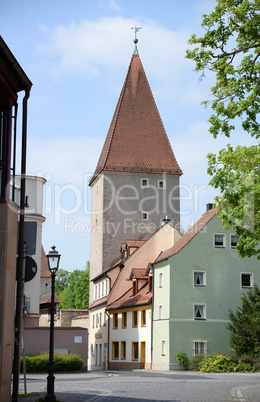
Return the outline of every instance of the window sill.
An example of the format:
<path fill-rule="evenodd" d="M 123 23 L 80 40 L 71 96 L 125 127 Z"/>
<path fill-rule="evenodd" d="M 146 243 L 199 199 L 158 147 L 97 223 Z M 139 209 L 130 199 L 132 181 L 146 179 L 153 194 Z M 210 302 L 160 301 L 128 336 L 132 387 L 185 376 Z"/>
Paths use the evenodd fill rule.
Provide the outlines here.
<path fill-rule="evenodd" d="M 195 321 L 206 321 L 206 318 L 194 318 Z"/>
<path fill-rule="evenodd" d="M 206 287 L 206 285 L 202 284 L 194 284 L 194 287 Z"/>

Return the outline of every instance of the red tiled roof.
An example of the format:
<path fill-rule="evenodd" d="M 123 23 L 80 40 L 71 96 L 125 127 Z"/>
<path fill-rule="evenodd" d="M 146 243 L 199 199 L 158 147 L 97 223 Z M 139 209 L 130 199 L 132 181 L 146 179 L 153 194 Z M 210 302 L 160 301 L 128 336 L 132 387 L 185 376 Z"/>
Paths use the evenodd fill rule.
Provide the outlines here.
<path fill-rule="evenodd" d="M 181 175 L 182 173 L 174 155 L 152 94 L 145 72 L 138 54 L 134 54 L 131 59 L 128 71 L 115 111 L 94 175 L 91 179 L 89 184 L 91 184 L 102 171 L 162 173 Z"/>
<path fill-rule="evenodd" d="M 147 278 L 146 273 L 146 269 L 140 268 L 133 268 L 130 275 L 130 279 L 134 276 L 135 279 L 145 279 Z"/>
<path fill-rule="evenodd" d="M 127 246 L 130 247 L 136 247 L 138 248 L 148 240 L 146 239 L 127 239 L 126 242 Z"/>
<path fill-rule="evenodd" d="M 40 296 L 40 304 L 51 303 L 51 293 L 47 293 L 49 294 L 44 294 Z M 55 303 L 61 303 L 61 301 L 55 293 L 54 302 Z"/>
<path fill-rule="evenodd" d="M 107 302 L 108 298 L 109 297 L 106 297 L 95 301 L 89 306 L 89 310 L 93 308 L 97 307 Z"/>
<path fill-rule="evenodd" d="M 47 259 L 43 246 L 41 246 L 41 278 L 46 278 L 51 277 L 51 274 L 48 267 L 48 263 Z"/>
<path fill-rule="evenodd" d="M 158 262 L 166 259 L 176 254 L 188 244 L 199 232 L 216 214 L 217 208 L 215 208 L 210 210 L 201 217 L 175 244 L 174 246 L 162 253 L 160 255 L 156 260 L 155 262 Z"/>
<path fill-rule="evenodd" d="M 84 315 L 73 317 L 72 320 L 80 319 L 84 319 L 89 318 L 89 317 L 88 313 L 87 315 Z"/>
<path fill-rule="evenodd" d="M 151 304 L 152 302 L 152 294 L 149 290 L 148 284 L 147 284 L 141 288 L 137 294 L 133 296 L 132 293 L 132 288 L 130 289 L 119 299 L 110 304 L 107 308 L 107 310 L 121 308 L 125 308 L 143 305 Z"/>

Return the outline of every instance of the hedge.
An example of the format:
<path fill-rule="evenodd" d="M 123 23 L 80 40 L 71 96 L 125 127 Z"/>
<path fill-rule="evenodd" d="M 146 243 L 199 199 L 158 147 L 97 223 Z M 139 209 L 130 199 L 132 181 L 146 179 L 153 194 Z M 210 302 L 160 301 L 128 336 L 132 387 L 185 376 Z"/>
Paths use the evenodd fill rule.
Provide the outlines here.
<path fill-rule="evenodd" d="M 81 370 L 84 363 L 80 356 L 74 353 L 71 353 L 67 355 L 55 354 L 54 357 L 54 372 L 73 372 Z M 31 373 L 43 373 L 48 372 L 49 362 L 49 353 L 43 353 L 38 355 L 26 355 L 25 358 L 26 368 L 26 372 Z M 23 358 L 21 355 L 20 362 L 20 371 L 23 372 Z"/>

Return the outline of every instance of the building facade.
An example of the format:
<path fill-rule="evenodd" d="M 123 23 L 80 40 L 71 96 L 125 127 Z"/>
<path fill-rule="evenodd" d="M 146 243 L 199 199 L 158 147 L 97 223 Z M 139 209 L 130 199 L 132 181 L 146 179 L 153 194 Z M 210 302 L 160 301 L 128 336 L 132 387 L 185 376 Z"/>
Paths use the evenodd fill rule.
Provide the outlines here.
<path fill-rule="evenodd" d="M 162 219 L 167 215 L 175 228 L 179 229 L 180 222 L 179 207 L 179 178 L 182 172 L 176 160 L 158 111 L 136 47 L 135 46 L 124 84 L 112 120 L 95 172 L 89 183 L 92 189 L 91 216 L 90 279 L 93 279 L 113 266 L 118 257 L 118 244 L 128 239 L 141 239 L 153 233 L 161 224 Z M 90 290 L 90 301 L 94 301 L 93 286 Z"/>
<path fill-rule="evenodd" d="M 216 209 L 210 209 L 201 218 L 172 248 L 161 254 L 153 268 L 154 289 L 153 310 L 153 368 L 163 370 L 174 369 L 178 367 L 176 363 L 176 353 L 183 352 L 190 358 L 196 355 L 217 353 L 230 354 L 229 340 L 230 336 L 227 326 L 229 319 L 229 309 L 234 311 L 240 305 L 242 292 L 252 287 L 254 283 L 260 284 L 260 278 L 259 263 L 255 257 L 247 258 L 240 258 L 236 250 L 237 237 L 232 230 L 224 230 L 221 221 L 216 214 Z"/>

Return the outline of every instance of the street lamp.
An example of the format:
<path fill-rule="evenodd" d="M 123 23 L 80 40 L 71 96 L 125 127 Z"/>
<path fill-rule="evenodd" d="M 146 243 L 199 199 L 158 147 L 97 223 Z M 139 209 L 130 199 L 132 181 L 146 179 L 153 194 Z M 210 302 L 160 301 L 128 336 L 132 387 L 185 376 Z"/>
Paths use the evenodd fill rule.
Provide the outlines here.
<path fill-rule="evenodd" d="M 45 396 L 45 400 L 51 402 L 56 402 L 56 397 L 54 393 L 54 383 L 55 377 L 53 373 L 54 371 L 53 353 L 54 349 L 54 308 L 55 286 L 55 275 L 59 267 L 60 255 L 57 250 L 55 250 L 56 246 L 51 246 L 52 250 L 46 255 L 48 262 L 48 267 L 51 273 L 52 280 L 51 293 L 51 309 L 50 332 L 49 355 L 49 367 L 48 371 L 49 373 L 47 379 L 47 395 Z"/>

